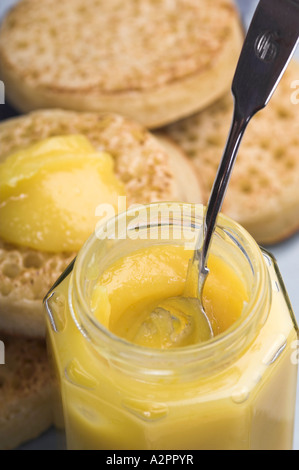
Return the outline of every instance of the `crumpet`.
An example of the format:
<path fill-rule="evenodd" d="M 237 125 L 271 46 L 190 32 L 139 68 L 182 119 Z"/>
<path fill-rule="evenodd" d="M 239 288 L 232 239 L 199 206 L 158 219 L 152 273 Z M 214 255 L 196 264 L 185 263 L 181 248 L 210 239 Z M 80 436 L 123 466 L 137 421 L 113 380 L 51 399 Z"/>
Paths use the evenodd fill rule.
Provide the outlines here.
<path fill-rule="evenodd" d="M 299 77 L 299 64 L 294 60 L 289 66 L 267 108 L 259 112 L 250 122 L 242 142 L 223 205 L 223 212 L 244 226 L 260 244 L 268 245 L 285 239 L 299 229 L 299 110 L 297 85 Z M 233 98 L 228 95 L 206 110 L 165 128 L 163 135 L 173 139 L 185 152 L 196 167 L 202 182 L 204 193 L 204 202 L 207 203 L 226 142 L 233 114 Z"/>
<path fill-rule="evenodd" d="M 243 32 L 237 10 L 232 0 L 160 0 L 156 1 L 148 0 L 89 0 L 85 3 L 81 0 L 64 1 L 54 0 L 21 0 L 6 16 L 0 30 L 0 74 L 5 84 L 7 98 L 19 111 L 26 112 L 43 108 L 60 108 L 81 111 L 116 112 L 134 119 L 151 128 L 167 124 L 201 109 L 228 91 L 243 41 Z"/>
<path fill-rule="evenodd" d="M 24 443 L 39 436 L 43 432 L 47 430 L 54 422 L 52 409 L 54 394 L 54 383 L 48 359 L 46 347 L 44 341 L 4 336 L 0 333 L 0 339 L 5 343 L 5 364 L 0 366 L 0 450 L 11 450 Z"/>

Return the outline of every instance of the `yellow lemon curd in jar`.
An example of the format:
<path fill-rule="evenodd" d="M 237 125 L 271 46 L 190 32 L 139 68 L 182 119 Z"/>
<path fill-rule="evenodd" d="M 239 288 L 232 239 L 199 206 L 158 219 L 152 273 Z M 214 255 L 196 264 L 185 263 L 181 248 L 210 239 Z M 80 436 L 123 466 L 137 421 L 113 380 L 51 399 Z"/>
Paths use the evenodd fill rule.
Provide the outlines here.
<path fill-rule="evenodd" d="M 49 252 L 78 251 L 95 229 L 98 219 L 95 215 L 95 208 L 102 203 L 109 203 L 116 209 L 118 205 L 118 197 L 126 194 L 123 185 L 117 178 L 114 172 L 113 158 L 105 152 L 97 152 L 86 138 L 81 135 L 68 135 L 49 138 L 38 142 L 24 149 L 19 150 L 7 157 L 4 162 L 0 164 L 0 237 L 6 241 L 14 244 Z"/>
<path fill-rule="evenodd" d="M 208 360 L 211 370 L 196 359 L 196 351 L 218 340 L 218 336 L 209 343 L 202 343 L 199 348 L 189 345 L 197 340 L 196 321 L 189 323 L 184 335 L 178 334 L 173 322 L 164 317 L 160 322 L 150 318 L 152 304 L 183 293 L 189 261 L 194 253 L 177 246 L 164 244 L 140 248 L 113 261 L 103 260 L 102 271 L 98 273 L 98 259 L 92 255 L 84 269 L 79 260 L 74 273 L 57 286 L 47 305 L 52 315 L 48 320 L 49 344 L 60 385 L 61 398 L 68 449 L 134 449 L 287 449 L 291 447 L 296 375 L 297 368 L 291 363 L 292 343 L 298 337 L 281 291 L 272 291 L 273 302 L 265 325 L 245 350 L 233 352 L 233 358 L 222 357 L 226 349 L 218 345 L 216 359 Z M 252 293 L 241 271 L 237 273 L 230 267 L 227 253 L 223 258 L 220 251 L 209 256 L 210 271 L 204 290 L 204 304 L 215 334 L 226 337 L 236 321 L 241 325 L 242 310 L 246 316 Z M 77 275 L 87 290 L 83 296 L 88 306 L 88 322 L 83 321 L 81 302 L 78 303 Z M 275 269 L 272 264 L 269 271 L 273 285 L 279 285 Z M 98 326 L 94 329 L 95 318 L 102 325 L 99 337 Z M 283 350 L 282 343 L 287 337 L 288 344 Z M 284 352 L 280 355 L 275 354 L 277 350 Z M 114 335 L 123 337 L 121 342 Z"/>
<path fill-rule="evenodd" d="M 91 302 L 92 311 L 97 320 L 114 334 L 124 339 L 140 346 L 163 349 L 190 346 L 211 338 L 206 319 L 200 312 L 184 299 L 180 303 L 180 298 L 172 299 L 183 295 L 189 260 L 193 257 L 193 252 L 182 247 L 170 246 L 154 246 L 134 252 L 116 261 L 103 273 L 93 291 Z M 203 302 L 205 310 L 215 336 L 224 332 L 239 318 L 248 299 L 248 295 L 244 283 L 236 274 L 230 266 L 217 256 L 211 254 L 208 265 L 210 271 L 204 290 Z M 165 309 L 156 309 L 161 302 Z"/>

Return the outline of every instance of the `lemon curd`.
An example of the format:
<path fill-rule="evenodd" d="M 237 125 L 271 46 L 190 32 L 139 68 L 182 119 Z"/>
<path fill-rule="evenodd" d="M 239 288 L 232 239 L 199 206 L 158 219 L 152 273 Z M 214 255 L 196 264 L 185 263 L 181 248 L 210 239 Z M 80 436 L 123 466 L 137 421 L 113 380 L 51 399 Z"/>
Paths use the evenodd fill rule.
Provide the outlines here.
<path fill-rule="evenodd" d="M 113 224 L 103 226 L 104 238 L 91 237 L 80 252 L 72 272 L 57 284 L 45 300 L 49 349 L 58 381 L 59 399 L 69 449 L 157 449 L 180 450 L 213 449 L 275 450 L 292 448 L 297 367 L 297 326 L 275 260 L 258 246 L 245 230 L 221 214 L 213 240 L 209 262 L 210 272 L 204 290 L 204 304 L 213 329 L 213 337 L 207 340 L 200 336 L 201 325 L 193 310 L 160 316 L 151 310 L 155 302 L 182 294 L 192 251 L 183 239 L 162 236 L 167 226 L 201 226 L 203 216 L 190 217 L 181 214 L 186 205 L 178 205 L 178 213 L 167 219 L 167 203 L 147 207 L 145 220 L 134 219 L 134 210 L 116 217 L 127 228 L 135 237 L 115 239 L 110 235 L 114 232 Z M 153 240 L 143 236 L 158 222 L 162 232 Z M 159 217 L 153 216 L 152 207 L 158 208 Z"/>
<path fill-rule="evenodd" d="M 209 338 L 204 322 L 196 308 L 190 308 L 189 302 L 180 302 L 179 298 L 172 302 L 171 298 L 183 296 L 189 260 L 193 258 L 193 252 L 182 247 L 170 246 L 156 246 L 137 251 L 115 262 L 100 278 L 92 294 L 91 305 L 94 316 L 107 328 L 116 335 L 141 346 L 165 349 L 192 345 Z M 209 260 L 210 275 L 207 279 L 203 301 L 207 316 L 212 326 L 213 336 L 222 333 L 234 323 L 240 316 L 248 298 L 244 283 L 223 260 L 212 255 Z M 163 301 L 168 312 L 155 312 L 155 307 Z M 206 332 L 206 338 L 201 336 L 202 330 Z"/>
<path fill-rule="evenodd" d="M 48 138 L 8 156 L 0 166 L 0 235 L 5 241 L 43 251 L 54 252 L 73 252 L 78 251 L 86 240 L 93 232 L 99 220 L 95 215 L 95 208 L 102 203 L 109 203 L 117 210 L 119 196 L 125 195 L 124 186 L 117 178 L 114 172 L 112 157 L 106 153 L 96 151 L 82 134 Z"/>

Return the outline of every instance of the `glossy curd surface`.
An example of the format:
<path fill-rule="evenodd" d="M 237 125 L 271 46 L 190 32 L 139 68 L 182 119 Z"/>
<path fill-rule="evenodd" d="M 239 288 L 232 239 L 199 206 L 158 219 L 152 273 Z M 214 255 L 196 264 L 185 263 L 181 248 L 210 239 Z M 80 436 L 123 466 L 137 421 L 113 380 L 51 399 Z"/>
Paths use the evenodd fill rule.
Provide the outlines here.
<path fill-rule="evenodd" d="M 140 346 L 166 349 L 194 345 L 211 338 L 205 318 L 191 300 L 183 298 L 187 274 L 188 264 L 192 258 L 193 252 L 182 247 L 168 246 L 154 246 L 134 253 L 120 259 L 104 272 L 93 291 L 92 300 L 92 307 L 93 313 L 97 320 L 116 335 Z M 210 256 L 209 263 L 210 274 L 207 279 L 204 291 L 203 303 L 213 331 L 213 336 L 220 334 L 230 327 L 241 315 L 248 298 L 244 283 L 225 262 L 218 257 Z M 189 289 L 196 295 L 197 285 L 195 276 Z"/>
<path fill-rule="evenodd" d="M 96 207 L 102 203 L 110 203 L 116 210 L 118 206 L 118 197 L 125 194 L 123 184 L 115 177 L 113 159 L 109 154 L 96 151 L 85 137 L 81 135 L 69 135 L 71 136 L 53 137 L 36 143 L 25 149 L 20 150 L 8 156 L 4 162 L 0 164 L 0 237 L 6 241 L 14 244 L 49 252 L 73 252 L 78 251 L 86 240 L 93 232 L 99 220 L 95 215 Z"/>

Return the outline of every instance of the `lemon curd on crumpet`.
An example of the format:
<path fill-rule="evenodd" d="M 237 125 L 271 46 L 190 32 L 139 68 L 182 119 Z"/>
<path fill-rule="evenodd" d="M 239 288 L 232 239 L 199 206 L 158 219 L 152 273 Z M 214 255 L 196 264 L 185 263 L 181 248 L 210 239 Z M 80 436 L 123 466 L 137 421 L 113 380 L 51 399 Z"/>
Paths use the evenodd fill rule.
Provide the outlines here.
<path fill-rule="evenodd" d="M 95 209 L 99 203 L 109 203 L 117 210 L 119 196 L 125 195 L 124 185 L 116 178 L 113 169 L 113 158 L 105 152 L 97 152 L 86 138 L 82 135 L 70 135 L 65 136 L 48 138 L 16 152 L 8 156 L 4 162 L 0 164 L 0 237 L 5 241 L 18 245 L 54 253 L 78 251 L 86 240 L 93 232 L 98 221 L 95 215 Z"/>
<path fill-rule="evenodd" d="M 169 214 L 169 203 L 147 205 L 141 215 L 134 208 L 104 224 L 87 242 L 79 253 L 72 272 L 60 279 L 45 299 L 49 349 L 57 376 L 68 449 L 75 449 L 271 449 L 292 449 L 297 367 L 297 325 L 275 261 L 270 254 L 260 249 L 244 228 L 220 214 L 209 257 L 210 272 L 203 292 L 203 302 L 213 330 L 213 337 L 205 338 L 201 333 L 202 326 L 192 311 L 178 311 L 161 315 L 150 308 L 161 300 L 179 295 L 183 292 L 188 263 L 193 254 L 190 234 L 196 235 L 202 224 L 202 207 L 180 204 Z M 115 224 L 121 228 L 115 238 Z"/>

